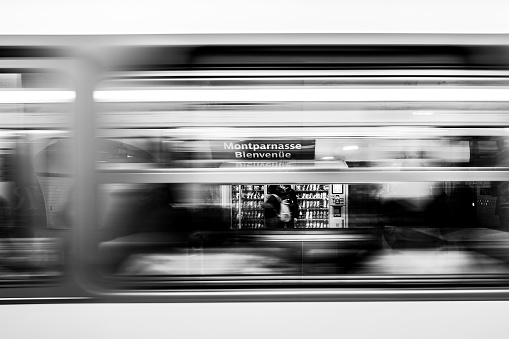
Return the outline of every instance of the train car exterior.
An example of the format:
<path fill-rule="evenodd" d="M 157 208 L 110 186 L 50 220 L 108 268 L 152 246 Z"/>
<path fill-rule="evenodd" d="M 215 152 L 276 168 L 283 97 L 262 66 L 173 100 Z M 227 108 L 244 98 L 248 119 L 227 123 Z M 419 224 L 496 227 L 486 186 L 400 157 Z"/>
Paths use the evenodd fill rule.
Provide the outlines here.
<path fill-rule="evenodd" d="M 269 335 L 271 327 L 292 336 L 333 333 L 338 326 L 361 337 L 402 335 L 428 321 L 457 335 L 499 334 L 508 295 L 508 117 L 508 72 L 506 36 L 462 38 L 459 44 L 456 36 L 406 36 L 304 35 L 202 36 L 172 36 L 3 38 L 0 49 L 1 169 L 1 249 L 0 295 L 3 312 L 44 325 L 53 314 L 79 326 L 68 317 L 75 312 L 89 315 L 91 323 L 119 331 L 113 335 L 131 336 L 145 333 L 144 325 L 159 333 L 203 336 L 209 330 L 227 337 Z M 388 321 L 419 311 L 417 319 L 404 320 L 393 332 L 387 332 Z M 487 312 L 486 333 L 473 325 Z M 290 220 L 281 218 L 282 204 L 290 205 Z M 386 312 L 383 316 L 366 329 L 364 321 Z M 10 329 L 24 335 L 27 331 L 11 322 Z M 28 316 L 16 313 L 31 303 Z M 253 319 L 263 318 L 264 325 L 257 329 Z M 462 318 L 448 322 L 452 313 Z M 288 327 L 299 318 L 303 324 Z"/>

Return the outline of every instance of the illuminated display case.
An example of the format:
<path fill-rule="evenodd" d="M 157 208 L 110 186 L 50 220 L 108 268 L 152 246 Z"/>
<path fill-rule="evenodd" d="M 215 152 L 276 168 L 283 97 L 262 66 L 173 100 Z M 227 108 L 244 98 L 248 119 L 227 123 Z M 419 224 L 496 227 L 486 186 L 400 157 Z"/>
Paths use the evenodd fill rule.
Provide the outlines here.
<path fill-rule="evenodd" d="M 264 217 L 262 205 L 264 201 L 266 192 L 265 185 L 231 185 L 232 207 L 232 229 L 259 229 L 264 228 Z"/>
<path fill-rule="evenodd" d="M 295 226 L 298 228 L 329 228 L 329 201 L 330 185 L 308 184 L 304 184 L 302 185 L 294 185 L 297 196 L 299 207 L 299 215 L 298 220 Z"/>
<path fill-rule="evenodd" d="M 346 219 L 347 215 L 346 207 L 347 185 L 311 184 L 295 184 L 291 187 L 296 191 L 297 199 L 299 206 L 299 214 L 295 224 L 295 228 L 340 228 L 347 227 Z M 231 210 L 231 229 L 261 229 L 265 228 L 263 203 L 267 193 L 267 185 L 255 184 L 250 185 L 233 185 L 229 187 L 230 202 Z"/>

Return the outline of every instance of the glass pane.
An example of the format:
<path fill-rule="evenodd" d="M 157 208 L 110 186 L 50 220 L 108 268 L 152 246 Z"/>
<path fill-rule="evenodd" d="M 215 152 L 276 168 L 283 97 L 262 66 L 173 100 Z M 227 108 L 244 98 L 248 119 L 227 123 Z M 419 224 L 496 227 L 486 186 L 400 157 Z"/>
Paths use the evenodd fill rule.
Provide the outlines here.
<path fill-rule="evenodd" d="M 64 254 L 68 248 L 72 223 L 71 203 L 72 199 L 71 188 L 73 183 L 68 144 L 73 96 L 69 80 L 66 76 L 57 72 L 49 72 L 42 70 L 30 70 L 14 73 L 6 69 L 0 76 L 0 93 L 2 100 L 0 107 L 0 194 L 0 282 L 40 282 L 54 279 L 62 276 L 66 258 Z"/>
<path fill-rule="evenodd" d="M 263 183 L 221 185 L 181 184 L 106 184 L 101 186 L 100 244 L 101 270 L 109 276 L 146 276 L 185 277 L 238 275 L 247 276 L 279 276 L 285 279 L 322 275 L 343 277 L 354 274 L 364 278 L 379 274 L 422 274 L 426 275 L 485 274 L 507 273 L 509 230 L 507 207 L 507 182 L 415 182 L 405 183 L 345 185 L 339 183 L 321 184 L 267 185 Z M 281 217 L 281 204 L 290 204 L 291 219 L 285 222 Z"/>

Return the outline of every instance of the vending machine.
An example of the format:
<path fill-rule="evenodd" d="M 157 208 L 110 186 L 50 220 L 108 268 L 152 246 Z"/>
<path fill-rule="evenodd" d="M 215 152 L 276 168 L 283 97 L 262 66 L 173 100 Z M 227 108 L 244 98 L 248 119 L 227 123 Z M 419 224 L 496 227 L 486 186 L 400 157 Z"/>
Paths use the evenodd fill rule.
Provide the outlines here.
<path fill-rule="evenodd" d="M 265 199 L 266 191 L 266 185 L 231 185 L 231 229 L 259 229 L 264 228 L 264 211 L 262 205 Z"/>
<path fill-rule="evenodd" d="M 299 217 L 296 223 L 296 228 L 328 228 L 330 224 L 330 200 L 329 196 L 330 190 L 330 185 L 316 184 L 297 184 L 294 189 L 296 190 L 299 207 Z"/>
<path fill-rule="evenodd" d="M 299 209 L 299 214 L 295 224 L 295 228 L 307 229 L 328 228 L 348 228 L 347 215 L 348 186 L 340 184 L 293 184 L 292 187 L 296 192 Z M 263 184 L 250 184 L 246 185 L 232 185 L 222 191 L 229 196 L 224 200 L 229 201 L 231 218 L 231 229 L 261 229 L 265 228 L 264 212 L 263 204 L 267 194 L 268 186 Z"/>
<path fill-rule="evenodd" d="M 331 204 L 330 210 L 331 214 L 330 219 L 330 228 L 348 228 L 348 203 L 347 205 L 348 197 L 348 185 L 338 184 L 331 184 L 330 198 Z"/>

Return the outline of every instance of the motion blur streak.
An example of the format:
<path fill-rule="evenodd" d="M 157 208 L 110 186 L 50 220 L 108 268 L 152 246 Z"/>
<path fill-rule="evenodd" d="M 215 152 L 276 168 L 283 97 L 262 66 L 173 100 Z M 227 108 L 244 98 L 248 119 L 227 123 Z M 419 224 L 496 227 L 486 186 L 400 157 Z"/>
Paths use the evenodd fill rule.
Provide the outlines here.
<path fill-rule="evenodd" d="M 70 102 L 74 101 L 75 97 L 75 93 L 71 91 L 55 91 L 33 90 L 20 90 L 16 91 L 10 90 L 0 90 L 0 104 L 14 104 L 21 103 L 19 104 L 42 103 L 63 103 Z"/>
<path fill-rule="evenodd" d="M 199 89 L 151 90 L 128 90 L 120 91 L 116 90 L 98 91 L 94 93 L 94 98 L 100 102 L 169 102 L 173 101 L 180 102 L 270 102 L 303 101 L 309 102 L 318 101 L 333 101 L 337 102 L 348 101 L 370 102 L 387 101 L 425 101 L 458 101 L 463 102 L 488 101 L 509 101 L 509 89 L 487 89 L 483 88 L 463 89 L 408 89 L 404 88 L 390 89 L 377 89 L 373 90 L 365 89 L 304 89 L 295 88 L 293 89 L 234 89 L 230 90 L 224 89 L 211 89 L 203 90 Z"/>

